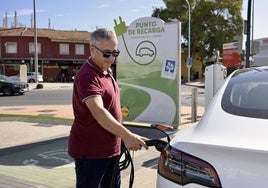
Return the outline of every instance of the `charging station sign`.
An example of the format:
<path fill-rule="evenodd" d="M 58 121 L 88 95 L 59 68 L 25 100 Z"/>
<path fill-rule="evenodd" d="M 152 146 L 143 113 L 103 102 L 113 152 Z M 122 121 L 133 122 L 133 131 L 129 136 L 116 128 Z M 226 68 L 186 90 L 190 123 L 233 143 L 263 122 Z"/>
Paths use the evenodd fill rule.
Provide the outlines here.
<path fill-rule="evenodd" d="M 180 65 L 180 61 L 178 58 L 178 53 L 180 53 L 178 42 L 180 33 L 179 22 L 166 23 L 161 19 L 153 17 L 145 17 L 134 20 L 128 27 L 120 16 L 118 24 L 116 19 L 114 29 L 119 42 L 120 55 L 117 60 L 117 77 L 121 90 L 121 106 L 128 106 L 128 116 L 123 118 L 125 121 L 146 122 L 162 123 L 171 125 L 172 124 L 177 123 L 178 116 L 177 112 L 178 74 L 178 66 Z"/>

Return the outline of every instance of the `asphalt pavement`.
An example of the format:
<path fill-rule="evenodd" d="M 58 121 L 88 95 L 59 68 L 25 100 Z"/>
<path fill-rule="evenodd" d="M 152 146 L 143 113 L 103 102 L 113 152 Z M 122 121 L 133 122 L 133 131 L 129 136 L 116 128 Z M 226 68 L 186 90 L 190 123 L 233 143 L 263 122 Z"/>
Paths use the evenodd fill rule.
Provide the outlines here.
<path fill-rule="evenodd" d="M 0 188 L 71 188 L 75 187 L 75 183 L 74 164 L 72 159 L 67 155 L 67 141 L 73 117 L 71 105 L 52 105 L 40 106 L 36 105 L 30 106 L 0 106 L 0 114 L 12 114 L 16 116 L 12 117 L 0 117 Z M 147 150 L 143 150 L 131 153 L 134 162 L 135 178 L 133 187 L 140 188 L 156 187 L 157 166 L 158 158 L 160 154 L 155 148 L 151 147 Z M 160 132 L 147 126 L 131 126 L 127 127 L 132 131 L 152 139 L 165 139 L 164 135 Z M 191 123 L 191 108 L 188 106 L 181 106 L 181 123 L 180 127 L 186 126 Z M 43 83 L 43 90 L 48 89 L 72 89 L 72 83 Z M 39 115 L 66 118 L 69 120 L 50 120 L 38 118 L 23 118 L 15 115 L 30 115 L 37 116 Z M 122 188 L 128 187 L 129 181 L 130 167 L 126 170 L 122 171 Z M 199 120 L 204 111 L 204 107 L 197 107 L 197 120 Z M 203 87 L 203 82 L 193 82 L 187 84 L 194 87 Z M 31 91 L 37 90 L 35 83 L 29 85 Z"/>

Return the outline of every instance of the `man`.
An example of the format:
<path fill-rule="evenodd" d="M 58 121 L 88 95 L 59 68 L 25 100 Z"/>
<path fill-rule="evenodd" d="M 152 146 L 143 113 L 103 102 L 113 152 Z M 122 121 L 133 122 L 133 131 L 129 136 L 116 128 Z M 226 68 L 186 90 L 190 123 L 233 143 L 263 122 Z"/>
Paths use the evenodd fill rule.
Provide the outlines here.
<path fill-rule="evenodd" d="M 115 167 L 115 161 L 120 153 L 122 140 L 127 148 L 133 150 L 139 150 L 143 147 L 149 149 L 143 140 L 147 139 L 131 132 L 122 125 L 122 119 L 119 88 L 117 84 L 112 76 L 110 67 L 120 52 L 118 49 L 118 42 L 113 32 L 107 29 L 98 29 L 90 35 L 90 51 L 91 55 L 87 61 L 80 69 L 75 78 L 73 92 L 73 103 L 74 121 L 70 132 L 68 154 L 73 157 L 75 161 L 76 179 L 76 188 L 87 188 L 110 187 L 111 180 L 114 168 L 117 168 L 115 187 L 120 187 L 120 173 L 118 163 Z"/>

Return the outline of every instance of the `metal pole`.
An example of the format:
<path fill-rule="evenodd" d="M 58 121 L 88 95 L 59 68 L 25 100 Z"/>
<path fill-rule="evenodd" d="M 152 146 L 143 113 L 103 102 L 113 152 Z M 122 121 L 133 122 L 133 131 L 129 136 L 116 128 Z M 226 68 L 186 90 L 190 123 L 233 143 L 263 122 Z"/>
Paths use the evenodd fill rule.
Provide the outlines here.
<path fill-rule="evenodd" d="M 251 50 L 251 52 L 250 55 L 251 53 L 253 57 L 253 54 L 255 51 L 253 43 L 254 39 L 254 0 L 252 0 L 252 22 L 251 37 L 251 42 L 252 40 L 251 45 L 252 45 Z"/>
<path fill-rule="evenodd" d="M 191 91 L 192 95 L 192 99 L 191 112 L 191 122 L 193 123 L 197 121 L 197 88 L 192 88 L 192 93 Z"/>
<path fill-rule="evenodd" d="M 38 50 L 37 35 L 36 20 L 36 13 L 35 0 L 33 0 L 34 16 L 34 35 L 35 51 L 35 56 L 34 60 L 35 66 L 35 80 L 37 84 L 38 81 Z"/>
<path fill-rule="evenodd" d="M 190 4 L 188 0 L 184 0 L 187 2 L 188 10 L 188 58 L 190 58 L 190 52 L 191 38 L 191 31 L 190 27 L 191 23 L 190 10 Z M 190 67 L 188 67 L 188 82 L 190 82 Z"/>
<path fill-rule="evenodd" d="M 251 27 L 250 29 L 251 25 L 251 6 L 252 0 L 248 0 L 247 18 L 247 31 L 246 35 L 247 33 L 246 49 L 246 63 L 245 67 L 247 68 L 250 67 L 250 63 L 249 59 L 250 55 L 250 33 Z"/>

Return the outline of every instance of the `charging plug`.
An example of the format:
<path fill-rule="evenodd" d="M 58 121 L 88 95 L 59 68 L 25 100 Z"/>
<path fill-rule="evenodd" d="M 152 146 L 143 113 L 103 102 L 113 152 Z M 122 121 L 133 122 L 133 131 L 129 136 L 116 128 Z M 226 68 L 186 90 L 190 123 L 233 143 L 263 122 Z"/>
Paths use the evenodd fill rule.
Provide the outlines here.
<path fill-rule="evenodd" d="M 144 142 L 148 145 L 146 146 L 155 146 L 156 150 L 160 151 L 158 152 L 162 152 L 162 150 L 169 144 L 165 141 L 161 140 L 147 140 Z"/>
<path fill-rule="evenodd" d="M 115 26 L 114 27 L 115 33 L 117 37 L 124 34 L 126 31 L 127 33 L 127 28 L 126 23 L 121 19 L 123 18 L 119 17 L 119 23 L 118 25 L 116 19 L 114 19 Z"/>

